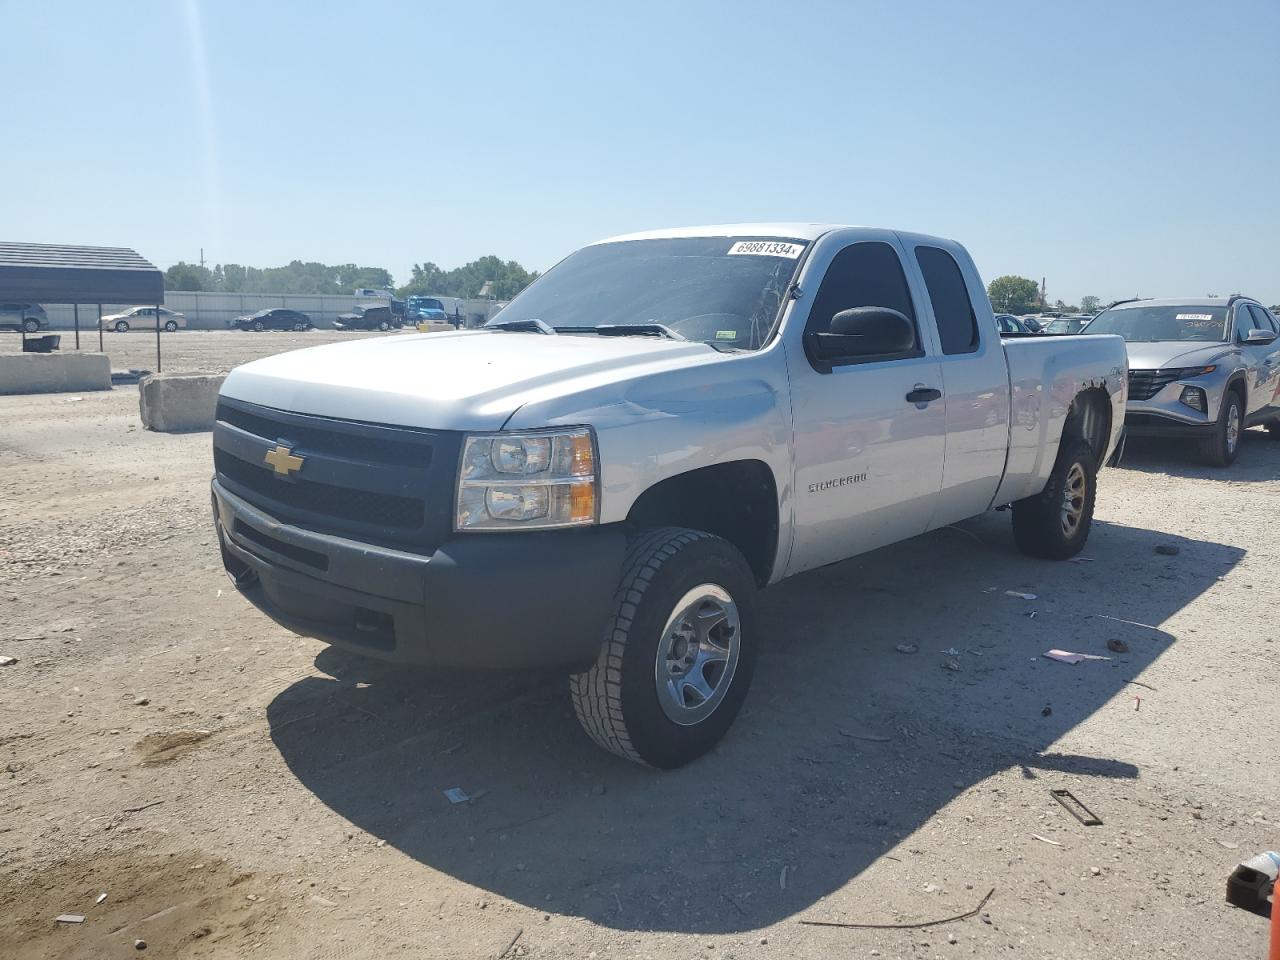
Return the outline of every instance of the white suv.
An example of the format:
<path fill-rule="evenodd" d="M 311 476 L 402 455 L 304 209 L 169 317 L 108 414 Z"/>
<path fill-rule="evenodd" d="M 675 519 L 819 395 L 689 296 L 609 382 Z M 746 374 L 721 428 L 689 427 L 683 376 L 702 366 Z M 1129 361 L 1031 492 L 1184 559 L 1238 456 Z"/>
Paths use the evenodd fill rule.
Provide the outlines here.
<path fill-rule="evenodd" d="M 24 331 L 31 333 L 37 332 L 41 329 L 48 329 L 49 325 L 46 312 L 43 307 L 37 304 L 23 303 L 0 303 L 0 330 Z"/>

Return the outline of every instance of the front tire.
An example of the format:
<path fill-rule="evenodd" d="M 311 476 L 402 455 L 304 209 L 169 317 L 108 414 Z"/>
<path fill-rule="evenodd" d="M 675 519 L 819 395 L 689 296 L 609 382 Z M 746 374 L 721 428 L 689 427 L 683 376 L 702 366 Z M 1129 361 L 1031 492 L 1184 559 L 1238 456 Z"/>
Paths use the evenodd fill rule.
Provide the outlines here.
<path fill-rule="evenodd" d="M 120 320 L 115 323 L 114 328 L 116 333 L 125 333 L 130 329 L 129 325 L 126 321 Z"/>
<path fill-rule="evenodd" d="M 263 332 L 265 328 L 261 320 L 255 320 L 252 325 L 252 330 L 255 332 Z"/>
<path fill-rule="evenodd" d="M 178 325 L 176 321 L 171 320 L 164 323 L 164 330 L 167 332 L 176 332 L 178 328 Z"/>
<path fill-rule="evenodd" d="M 570 689 L 575 712 L 586 733 L 601 747 L 634 762 L 663 769 L 677 768 L 707 753 L 727 732 L 743 703 L 753 675 L 757 651 L 753 573 L 739 551 L 726 541 L 705 532 L 679 528 L 659 528 L 642 531 L 629 542 L 612 615 L 597 662 L 588 671 L 570 677 Z"/>
<path fill-rule="evenodd" d="M 1207 465 L 1219 468 L 1229 467 L 1237 459 L 1243 427 L 1243 405 L 1239 394 L 1234 390 L 1229 390 L 1224 396 L 1218 422 L 1211 437 L 1201 443 L 1201 458 Z"/>
<path fill-rule="evenodd" d="M 1097 463 L 1092 447 L 1084 439 L 1064 439 L 1058 457 L 1045 489 L 1038 495 L 1013 503 L 1013 529 L 1015 541 L 1022 552 L 1035 557 L 1058 560 L 1070 558 L 1082 550 L 1088 538 L 1093 516 L 1096 491 Z"/>
<path fill-rule="evenodd" d="M 35 333 L 39 331 L 40 327 L 39 321 L 34 318 L 25 318 L 22 325 L 25 332 L 30 333 Z"/>

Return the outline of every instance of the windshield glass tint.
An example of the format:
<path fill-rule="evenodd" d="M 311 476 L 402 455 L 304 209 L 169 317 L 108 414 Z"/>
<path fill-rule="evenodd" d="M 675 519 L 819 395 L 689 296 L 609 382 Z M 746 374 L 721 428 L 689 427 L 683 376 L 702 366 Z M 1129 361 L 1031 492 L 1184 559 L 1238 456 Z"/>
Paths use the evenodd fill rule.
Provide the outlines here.
<path fill-rule="evenodd" d="M 493 319 L 499 323 L 538 319 L 562 332 L 611 325 L 659 323 L 688 339 L 730 348 L 757 349 L 767 340 L 806 243 L 798 240 L 723 237 L 640 240 L 593 245 L 571 255 L 519 295 Z"/>
<path fill-rule="evenodd" d="M 1118 334 L 1128 341 L 1140 342 L 1159 341 L 1187 341 L 1222 342 L 1226 340 L 1227 308 L 1223 306 L 1182 305 L 1130 306 L 1104 311 L 1084 331 L 1091 334 Z"/>

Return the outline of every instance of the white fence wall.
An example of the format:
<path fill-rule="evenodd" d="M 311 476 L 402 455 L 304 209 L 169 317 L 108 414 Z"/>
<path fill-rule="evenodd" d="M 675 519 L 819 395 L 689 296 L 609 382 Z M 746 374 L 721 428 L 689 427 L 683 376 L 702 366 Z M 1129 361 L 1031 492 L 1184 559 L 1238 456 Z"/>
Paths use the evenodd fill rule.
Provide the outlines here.
<path fill-rule="evenodd" d="M 309 315 L 317 327 L 329 328 L 339 314 L 349 312 L 356 303 L 369 304 L 377 301 L 366 299 L 357 300 L 350 295 L 273 295 L 269 294 L 167 291 L 163 305 L 186 316 L 189 329 L 226 329 L 235 317 L 273 307 L 282 307 L 301 311 Z M 451 315 L 456 305 L 464 319 L 475 325 L 483 323 L 499 310 L 504 303 L 484 300 L 437 297 Z M 74 324 L 74 307 L 66 304 L 44 304 L 51 328 L 71 330 Z M 81 330 L 97 330 L 97 305 L 81 304 L 79 310 Z M 104 316 L 138 304 L 102 304 Z"/>

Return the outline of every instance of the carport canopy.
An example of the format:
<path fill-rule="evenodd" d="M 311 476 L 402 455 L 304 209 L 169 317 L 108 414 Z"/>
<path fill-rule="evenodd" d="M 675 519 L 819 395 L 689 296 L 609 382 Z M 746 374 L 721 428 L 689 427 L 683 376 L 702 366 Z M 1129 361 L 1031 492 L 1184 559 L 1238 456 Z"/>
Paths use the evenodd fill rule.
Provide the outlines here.
<path fill-rule="evenodd" d="M 164 277 L 159 269 L 130 248 L 79 246 L 6 242 L 0 241 L 0 302 L 15 302 L 78 304 L 162 304 L 164 300 Z"/>

